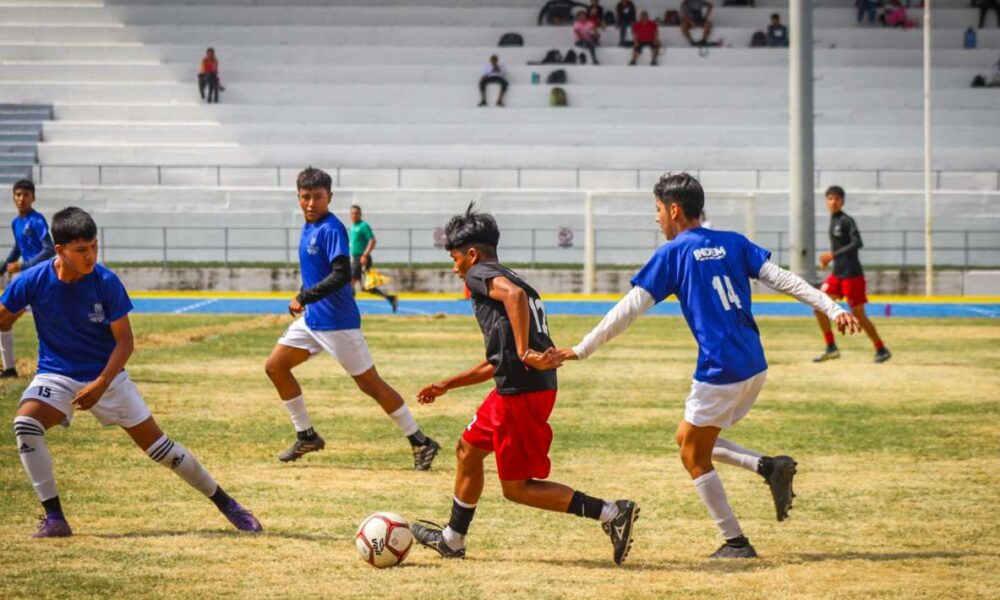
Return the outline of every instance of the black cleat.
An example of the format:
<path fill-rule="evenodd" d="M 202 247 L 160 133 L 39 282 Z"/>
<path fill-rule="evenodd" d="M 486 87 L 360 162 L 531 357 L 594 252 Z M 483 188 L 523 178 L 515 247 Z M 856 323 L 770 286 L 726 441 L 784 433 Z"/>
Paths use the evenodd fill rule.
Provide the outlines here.
<path fill-rule="evenodd" d="M 393 313 L 397 313 L 398 309 L 399 301 L 397 295 L 388 295 L 387 299 L 391 307 Z"/>
<path fill-rule="evenodd" d="M 317 434 L 313 439 L 297 439 L 294 444 L 279 455 L 279 460 L 283 462 L 291 462 L 297 460 L 306 453 L 322 450 L 325 446 L 325 441 Z"/>
<path fill-rule="evenodd" d="M 441 557 L 448 559 L 465 559 L 466 548 L 453 549 L 445 542 L 443 535 L 443 528 L 439 525 L 426 521 L 420 521 L 411 524 L 410 529 L 415 539 L 422 545 L 432 549 L 438 552 Z"/>
<path fill-rule="evenodd" d="M 874 363 L 884 363 L 888 361 L 892 356 L 891 352 L 886 348 L 884 347 L 877 350 L 874 356 Z"/>
<path fill-rule="evenodd" d="M 817 363 L 824 362 L 829 360 L 840 359 L 840 353 L 838 348 L 832 347 L 833 348 L 828 348 L 820 355 L 814 358 L 812 362 Z"/>
<path fill-rule="evenodd" d="M 0 372 L 0 379 L 13 378 L 17 378 L 18 374 L 16 368 L 12 367 L 12 368 L 7 369 Z"/>
<path fill-rule="evenodd" d="M 632 532 L 634 523 L 638 518 L 640 509 L 632 500 L 618 500 L 614 502 L 620 513 L 609 522 L 602 524 L 603 531 L 610 537 L 614 548 L 613 557 L 614 563 L 619 565 L 624 562 L 631 548 L 632 542 Z"/>
<path fill-rule="evenodd" d="M 792 507 L 792 503 L 795 496 L 793 489 L 793 479 L 796 473 L 797 462 L 788 456 L 777 456 L 772 459 L 773 467 L 770 474 L 764 478 L 770 489 L 776 511 L 776 517 L 779 522 L 788 518 L 788 512 Z"/>
<path fill-rule="evenodd" d="M 751 544 L 747 541 L 744 545 L 736 546 L 725 543 L 708 558 L 713 559 L 733 559 L 756 558 L 758 556 Z"/>
<path fill-rule="evenodd" d="M 427 438 L 427 444 L 419 446 L 411 446 L 414 464 L 414 470 L 421 471 L 426 471 L 430 469 L 433 461 L 441 449 L 441 445 L 432 439 Z"/>

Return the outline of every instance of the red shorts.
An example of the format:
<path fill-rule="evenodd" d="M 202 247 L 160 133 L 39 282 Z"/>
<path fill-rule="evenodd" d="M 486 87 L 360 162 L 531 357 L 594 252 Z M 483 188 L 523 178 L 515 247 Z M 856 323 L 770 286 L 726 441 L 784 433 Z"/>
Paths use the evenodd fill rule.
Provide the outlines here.
<path fill-rule="evenodd" d="M 556 398 L 556 390 L 550 390 L 513 395 L 501 395 L 494 389 L 485 398 L 462 437 L 468 443 L 482 450 L 495 452 L 495 457 L 499 479 L 511 481 L 547 478 L 550 472 L 550 462 L 548 455 L 553 436 L 552 430 L 547 421 L 553 409 Z"/>
<path fill-rule="evenodd" d="M 839 278 L 831 274 L 822 285 L 821 290 L 835 299 L 839 300 L 846 297 L 848 303 L 851 307 L 866 304 L 868 301 L 866 294 L 866 282 L 864 276 L 845 278 Z"/>

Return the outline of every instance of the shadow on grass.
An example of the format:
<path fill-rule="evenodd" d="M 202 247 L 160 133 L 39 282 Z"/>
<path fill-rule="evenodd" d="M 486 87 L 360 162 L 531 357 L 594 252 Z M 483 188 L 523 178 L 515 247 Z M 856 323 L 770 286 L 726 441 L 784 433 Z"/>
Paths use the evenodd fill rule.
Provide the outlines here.
<path fill-rule="evenodd" d="M 819 553 L 802 553 L 789 555 L 802 562 L 816 562 L 850 560 L 859 560 L 881 562 L 888 561 L 919 560 L 951 559 L 972 557 L 997 558 L 1000 554 L 976 552 L 932 551 L 913 551 L 909 552 L 841 552 Z"/>
<path fill-rule="evenodd" d="M 640 571 L 673 572 L 708 571 L 728 573 L 753 571 L 779 566 L 772 561 L 730 560 L 723 561 L 704 559 L 665 561 L 651 561 L 647 559 L 630 559 L 620 566 L 614 563 L 609 559 L 535 559 L 522 562 L 535 564 L 540 563 L 566 567 L 575 567 L 613 571 Z"/>
<path fill-rule="evenodd" d="M 299 533 L 291 532 L 267 530 L 259 534 L 253 534 L 236 531 L 182 531 L 148 530 L 119 533 L 74 534 L 74 537 L 91 537 L 101 539 L 127 539 L 180 537 L 191 536 L 209 539 L 265 538 L 276 538 L 320 542 L 342 542 L 351 540 L 351 536 L 339 535 Z"/>

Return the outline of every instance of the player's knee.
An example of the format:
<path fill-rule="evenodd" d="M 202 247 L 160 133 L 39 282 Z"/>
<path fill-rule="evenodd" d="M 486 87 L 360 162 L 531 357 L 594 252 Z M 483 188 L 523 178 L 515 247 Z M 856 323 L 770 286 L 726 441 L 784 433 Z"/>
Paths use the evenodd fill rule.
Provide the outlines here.
<path fill-rule="evenodd" d="M 273 380 L 277 377 L 280 377 L 288 372 L 288 369 L 284 368 L 280 363 L 272 357 L 270 357 L 265 361 L 264 369 L 269 378 Z"/>
<path fill-rule="evenodd" d="M 514 502 L 520 502 L 524 497 L 528 482 L 529 481 L 511 481 L 501 480 L 502 493 L 507 500 Z"/>

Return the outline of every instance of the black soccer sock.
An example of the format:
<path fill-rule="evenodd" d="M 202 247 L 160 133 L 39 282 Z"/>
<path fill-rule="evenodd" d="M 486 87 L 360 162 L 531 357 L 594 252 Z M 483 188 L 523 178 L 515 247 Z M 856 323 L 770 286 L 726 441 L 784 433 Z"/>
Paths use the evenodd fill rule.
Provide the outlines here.
<path fill-rule="evenodd" d="M 412 434 L 408 435 L 407 438 L 412 446 L 426 446 L 429 442 L 429 438 L 419 429 Z"/>
<path fill-rule="evenodd" d="M 314 439 L 318 436 L 313 426 L 303 431 L 296 432 L 297 439 L 305 441 L 309 441 Z"/>
<path fill-rule="evenodd" d="M 766 478 L 770 476 L 773 471 L 774 467 L 774 461 L 772 457 L 765 456 L 761 456 L 758 465 L 757 469 L 757 473 Z"/>
<path fill-rule="evenodd" d="M 230 501 L 233 499 L 219 486 L 214 494 L 213 494 L 208 498 L 220 509 L 218 510 L 223 510 Z"/>
<path fill-rule="evenodd" d="M 450 518 L 448 526 L 451 530 L 461 535 L 467 535 L 470 525 L 476 510 L 475 506 L 469 507 L 463 506 L 455 499 L 453 499 L 453 504 Z"/>
<path fill-rule="evenodd" d="M 388 299 L 388 294 L 387 294 L 378 288 L 376 287 L 366 290 L 368 292 L 381 297 Z"/>
<path fill-rule="evenodd" d="M 605 505 L 605 501 L 599 498 L 589 496 L 579 491 L 575 491 L 566 512 L 578 516 L 592 519 L 599 520 L 603 509 Z"/>
<path fill-rule="evenodd" d="M 740 536 L 726 540 L 726 545 L 736 548 L 741 548 L 749 545 L 749 539 L 744 535 L 740 535 Z"/>
<path fill-rule="evenodd" d="M 62 511 L 60 499 L 57 495 L 54 497 L 41 502 L 47 516 L 58 518 L 64 520 L 64 516 Z"/>

